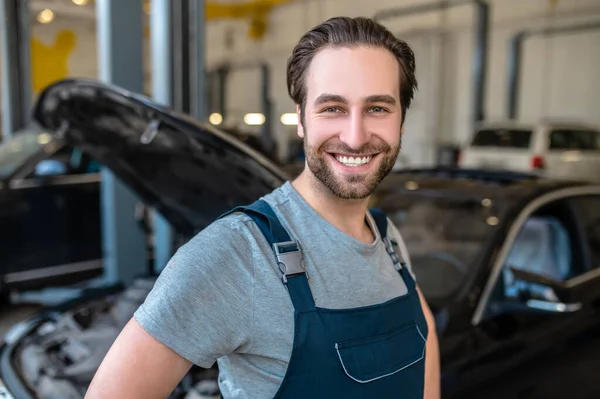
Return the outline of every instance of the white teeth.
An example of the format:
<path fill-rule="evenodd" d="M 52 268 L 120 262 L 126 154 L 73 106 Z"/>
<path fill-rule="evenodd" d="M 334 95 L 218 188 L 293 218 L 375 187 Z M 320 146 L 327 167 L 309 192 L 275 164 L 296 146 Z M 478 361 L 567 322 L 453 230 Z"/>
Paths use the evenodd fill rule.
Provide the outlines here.
<path fill-rule="evenodd" d="M 364 157 L 356 157 L 335 156 L 338 161 L 346 166 L 361 166 L 367 163 L 371 160 L 372 156 Z"/>

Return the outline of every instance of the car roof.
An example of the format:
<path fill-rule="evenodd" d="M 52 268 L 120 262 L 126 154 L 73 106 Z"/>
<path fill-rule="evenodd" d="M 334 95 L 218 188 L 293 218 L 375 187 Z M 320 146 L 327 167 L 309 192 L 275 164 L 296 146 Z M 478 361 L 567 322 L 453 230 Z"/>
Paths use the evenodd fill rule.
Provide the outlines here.
<path fill-rule="evenodd" d="M 565 188 L 594 185 L 593 183 L 582 181 L 569 181 L 540 177 L 533 174 L 508 171 L 497 171 L 481 169 L 472 169 L 438 167 L 438 168 L 407 169 L 393 172 L 382 182 L 381 189 L 398 193 L 421 190 L 424 196 L 433 191 L 443 191 L 449 194 L 454 194 L 458 197 L 464 196 L 474 198 L 501 198 L 518 202 L 538 197 L 549 192 Z"/>
<path fill-rule="evenodd" d="M 479 122 L 476 126 L 476 131 L 487 129 L 501 128 L 504 129 L 531 130 L 537 127 L 544 126 L 555 128 L 564 128 L 590 130 L 596 130 L 599 128 L 591 124 L 576 120 L 565 118 L 542 118 L 535 122 L 519 120 L 504 119 L 483 121 Z"/>

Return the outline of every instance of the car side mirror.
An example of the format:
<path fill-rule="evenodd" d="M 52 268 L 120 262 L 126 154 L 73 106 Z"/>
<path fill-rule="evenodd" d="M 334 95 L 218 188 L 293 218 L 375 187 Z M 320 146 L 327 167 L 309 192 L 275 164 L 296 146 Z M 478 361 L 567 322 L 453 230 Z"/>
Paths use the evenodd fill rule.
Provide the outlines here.
<path fill-rule="evenodd" d="M 515 285 L 523 287 L 519 292 L 519 297 L 527 308 L 533 310 L 554 313 L 566 313 L 578 311 L 582 308 L 582 303 L 569 301 L 569 289 L 563 282 L 549 278 L 545 276 L 510 267 L 510 269 L 515 278 Z"/>

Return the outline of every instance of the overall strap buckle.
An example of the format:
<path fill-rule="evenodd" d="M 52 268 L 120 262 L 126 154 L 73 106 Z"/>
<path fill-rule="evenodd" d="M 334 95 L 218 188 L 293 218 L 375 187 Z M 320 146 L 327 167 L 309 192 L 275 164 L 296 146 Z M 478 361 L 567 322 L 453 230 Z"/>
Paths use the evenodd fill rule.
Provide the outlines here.
<path fill-rule="evenodd" d="M 304 261 L 301 249 L 299 243 L 296 241 L 288 241 L 284 242 L 275 243 L 272 245 L 275 252 L 279 269 L 282 274 L 281 278 L 284 284 L 287 284 L 288 280 L 286 277 L 304 273 L 308 276 L 304 266 Z"/>
<path fill-rule="evenodd" d="M 382 239 L 385 245 L 386 249 L 394 264 L 395 269 L 399 272 L 402 268 L 404 263 L 404 260 L 399 256 L 394 247 L 394 243 L 387 237 L 382 238 Z"/>

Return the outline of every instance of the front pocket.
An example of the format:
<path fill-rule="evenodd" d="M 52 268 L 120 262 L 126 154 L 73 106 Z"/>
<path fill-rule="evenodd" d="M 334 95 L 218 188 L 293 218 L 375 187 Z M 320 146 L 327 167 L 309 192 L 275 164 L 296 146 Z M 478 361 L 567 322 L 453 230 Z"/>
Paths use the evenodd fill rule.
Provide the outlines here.
<path fill-rule="evenodd" d="M 416 323 L 410 323 L 390 332 L 379 336 L 341 342 L 335 344 L 336 351 L 345 373 L 352 379 L 360 383 L 366 383 L 395 374 L 420 361 L 424 358 L 426 340 Z"/>

